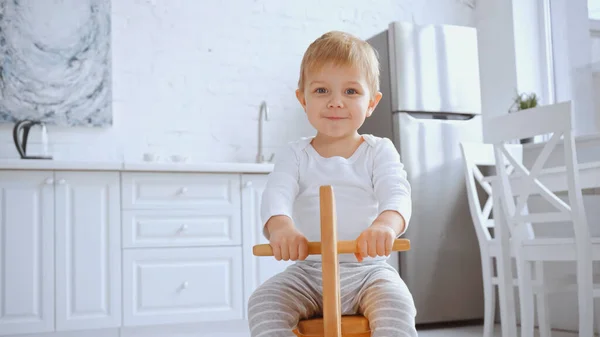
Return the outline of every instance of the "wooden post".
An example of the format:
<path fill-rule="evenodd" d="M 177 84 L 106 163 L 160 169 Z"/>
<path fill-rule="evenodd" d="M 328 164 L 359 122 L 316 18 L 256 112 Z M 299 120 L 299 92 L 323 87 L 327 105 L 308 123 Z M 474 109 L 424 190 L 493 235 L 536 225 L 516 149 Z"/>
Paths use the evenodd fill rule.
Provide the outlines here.
<path fill-rule="evenodd" d="M 337 249 L 337 230 L 335 202 L 332 186 L 320 186 L 320 208 L 321 228 L 322 260 L 323 288 L 323 305 L 324 335 L 328 337 L 341 337 L 341 306 L 339 276 L 338 256 Z"/>

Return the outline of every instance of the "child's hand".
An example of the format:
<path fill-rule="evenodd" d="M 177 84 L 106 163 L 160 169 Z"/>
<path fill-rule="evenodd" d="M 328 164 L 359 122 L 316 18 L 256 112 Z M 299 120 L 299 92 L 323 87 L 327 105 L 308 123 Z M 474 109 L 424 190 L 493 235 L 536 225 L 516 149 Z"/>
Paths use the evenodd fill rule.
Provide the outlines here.
<path fill-rule="evenodd" d="M 396 233 L 392 228 L 386 225 L 374 223 L 360 234 L 356 241 L 358 252 L 354 254 L 360 263 L 366 257 L 387 256 L 391 254 L 392 249 Z"/>
<path fill-rule="evenodd" d="M 294 261 L 299 260 L 304 260 L 308 255 L 308 241 L 305 236 L 300 233 L 295 227 L 290 218 L 285 216 L 282 218 L 278 217 L 274 217 L 267 222 L 270 244 L 273 250 L 273 254 L 276 260 L 282 260 L 286 261 L 290 260 Z"/>

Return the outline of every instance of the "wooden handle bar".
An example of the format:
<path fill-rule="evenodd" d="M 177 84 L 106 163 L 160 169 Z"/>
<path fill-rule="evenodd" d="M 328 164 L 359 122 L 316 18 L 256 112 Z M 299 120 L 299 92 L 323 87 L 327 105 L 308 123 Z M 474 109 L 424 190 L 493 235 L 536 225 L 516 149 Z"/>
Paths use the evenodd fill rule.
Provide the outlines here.
<path fill-rule="evenodd" d="M 338 254 L 352 254 L 357 252 L 356 245 L 356 241 L 351 240 L 349 241 L 338 241 L 337 246 L 337 250 Z M 253 255 L 258 256 L 273 256 L 273 252 L 272 247 L 268 244 L 261 244 L 253 246 Z M 406 251 L 410 249 L 410 239 L 396 239 L 393 244 L 392 251 Z M 321 255 L 321 242 L 308 242 L 308 255 Z"/>

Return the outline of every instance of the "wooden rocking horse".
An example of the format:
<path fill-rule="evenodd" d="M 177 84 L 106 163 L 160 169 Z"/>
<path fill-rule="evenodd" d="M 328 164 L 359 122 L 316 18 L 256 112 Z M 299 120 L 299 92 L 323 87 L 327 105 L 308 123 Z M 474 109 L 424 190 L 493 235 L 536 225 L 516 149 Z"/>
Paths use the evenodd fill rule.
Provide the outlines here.
<path fill-rule="evenodd" d="M 301 320 L 293 331 L 298 337 L 371 337 L 369 321 L 362 315 L 341 315 L 340 284 L 338 262 L 338 254 L 353 253 L 357 252 L 357 246 L 355 241 L 337 241 L 337 228 L 334 195 L 332 186 L 320 186 L 320 195 L 321 242 L 308 242 L 308 255 L 314 255 L 318 254 L 322 255 L 323 303 L 323 317 Z M 258 256 L 274 256 L 270 244 L 261 244 L 253 246 L 253 255 Z M 406 239 L 395 239 L 392 251 L 406 251 L 410 249 L 410 241 Z"/>

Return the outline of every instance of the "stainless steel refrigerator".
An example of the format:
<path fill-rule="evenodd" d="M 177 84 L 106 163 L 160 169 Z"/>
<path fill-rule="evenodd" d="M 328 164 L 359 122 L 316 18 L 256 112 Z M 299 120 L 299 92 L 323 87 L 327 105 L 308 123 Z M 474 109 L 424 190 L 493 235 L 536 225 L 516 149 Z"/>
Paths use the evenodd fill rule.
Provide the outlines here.
<path fill-rule="evenodd" d="M 411 250 L 392 256 L 389 262 L 397 269 L 413 295 L 417 309 L 417 324 L 479 320 L 483 318 L 483 298 L 480 254 L 472 220 L 469 213 L 459 141 L 482 141 L 479 75 L 476 29 L 469 27 L 442 25 L 419 25 L 402 22 L 392 22 L 387 30 L 367 40 L 377 51 L 380 59 L 382 99 L 371 117 L 367 119 L 360 132 L 390 138 L 396 145 L 412 186 L 413 215 L 404 237 L 411 240 Z"/>

